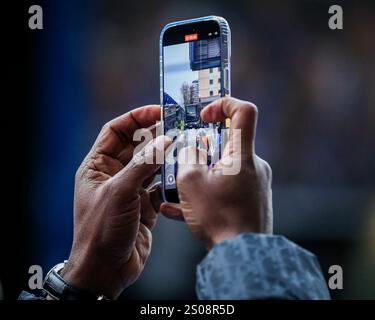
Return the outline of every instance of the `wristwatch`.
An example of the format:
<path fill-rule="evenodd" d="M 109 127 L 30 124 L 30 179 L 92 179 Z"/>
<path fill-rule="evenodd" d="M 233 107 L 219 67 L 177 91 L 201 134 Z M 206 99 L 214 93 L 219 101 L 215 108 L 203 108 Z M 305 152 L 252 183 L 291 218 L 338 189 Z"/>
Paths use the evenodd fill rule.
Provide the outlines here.
<path fill-rule="evenodd" d="M 76 288 L 64 280 L 59 273 L 65 266 L 67 262 L 67 259 L 62 263 L 60 263 L 53 267 L 47 274 L 44 280 L 43 285 L 43 290 L 55 300 L 110 300 L 103 295 L 96 295 L 90 292 Z"/>

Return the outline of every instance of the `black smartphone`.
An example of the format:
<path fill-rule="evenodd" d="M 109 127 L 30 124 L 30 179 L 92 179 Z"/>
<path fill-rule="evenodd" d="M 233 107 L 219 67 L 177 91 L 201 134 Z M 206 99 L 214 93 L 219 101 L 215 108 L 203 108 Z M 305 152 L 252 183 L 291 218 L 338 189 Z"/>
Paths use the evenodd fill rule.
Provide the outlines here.
<path fill-rule="evenodd" d="M 213 159 L 221 156 L 222 140 L 221 132 L 222 128 L 229 127 L 229 122 L 213 124 L 204 123 L 200 118 L 200 112 L 206 105 L 219 98 L 230 94 L 230 27 L 224 18 L 216 16 L 209 16 L 195 19 L 175 22 L 166 25 L 163 29 L 160 36 L 160 82 L 162 131 L 176 142 L 179 133 L 184 132 L 184 139 L 183 144 L 188 145 L 192 143 L 198 147 L 205 148 L 208 153 L 208 165 L 213 165 Z M 176 160 L 177 154 L 177 147 L 165 157 L 162 169 L 163 194 L 165 201 L 175 203 L 179 202 L 176 180 L 178 165 Z M 185 138 L 193 136 L 193 143 L 191 138 Z"/>

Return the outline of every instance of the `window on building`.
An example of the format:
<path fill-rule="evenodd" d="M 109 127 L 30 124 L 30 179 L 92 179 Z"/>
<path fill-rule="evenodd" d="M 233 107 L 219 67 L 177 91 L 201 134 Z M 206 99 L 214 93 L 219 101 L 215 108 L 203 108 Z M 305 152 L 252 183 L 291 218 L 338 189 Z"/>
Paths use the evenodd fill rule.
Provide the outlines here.
<path fill-rule="evenodd" d="M 210 96 L 213 96 L 213 91 L 211 89 L 210 93 Z"/>
<path fill-rule="evenodd" d="M 209 82 L 210 85 L 213 85 L 213 79 L 210 79 Z"/>
<path fill-rule="evenodd" d="M 191 53 L 190 60 L 190 65 L 191 69 L 195 71 L 210 68 L 210 73 L 213 73 L 213 68 L 219 67 L 220 63 L 220 37 L 216 37 L 216 38 L 204 40 L 196 41 L 191 41 L 189 44 L 189 49 Z"/>

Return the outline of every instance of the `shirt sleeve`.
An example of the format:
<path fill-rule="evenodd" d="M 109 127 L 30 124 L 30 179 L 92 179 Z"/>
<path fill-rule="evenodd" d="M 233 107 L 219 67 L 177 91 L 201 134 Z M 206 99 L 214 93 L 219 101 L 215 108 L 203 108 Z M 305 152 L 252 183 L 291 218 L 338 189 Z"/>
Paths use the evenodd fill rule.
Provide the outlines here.
<path fill-rule="evenodd" d="M 26 291 L 22 291 L 19 296 L 18 299 L 19 300 L 45 300 L 45 296 L 41 295 L 37 295 L 30 293 Z"/>
<path fill-rule="evenodd" d="M 320 267 L 315 255 L 304 249 L 282 236 L 278 236 L 250 233 L 243 233 L 237 237 L 221 242 L 214 247 L 197 267 L 197 277 L 196 290 L 199 299 L 330 299 L 330 295 Z"/>

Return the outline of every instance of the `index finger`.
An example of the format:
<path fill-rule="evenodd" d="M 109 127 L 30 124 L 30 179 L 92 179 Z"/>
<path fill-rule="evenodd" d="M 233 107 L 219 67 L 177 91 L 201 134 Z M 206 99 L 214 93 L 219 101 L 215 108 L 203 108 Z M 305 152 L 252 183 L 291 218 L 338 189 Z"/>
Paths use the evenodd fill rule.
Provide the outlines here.
<path fill-rule="evenodd" d="M 156 105 L 148 105 L 130 111 L 112 120 L 104 125 L 96 141 L 93 146 L 92 151 L 98 153 L 104 154 L 113 158 L 118 158 L 119 154 L 129 145 L 134 147 L 133 139 L 133 135 L 136 130 L 143 128 L 147 128 L 153 125 L 160 120 L 160 106 Z"/>
<path fill-rule="evenodd" d="M 254 152 L 254 146 L 257 117 L 257 107 L 252 103 L 229 97 L 224 97 L 226 98 L 219 99 L 211 103 L 202 110 L 201 115 L 202 120 L 206 122 L 221 122 L 230 117 L 230 121 L 231 135 L 232 133 L 232 129 L 241 129 L 241 153 L 245 153 L 251 156 Z"/>

